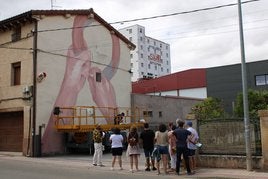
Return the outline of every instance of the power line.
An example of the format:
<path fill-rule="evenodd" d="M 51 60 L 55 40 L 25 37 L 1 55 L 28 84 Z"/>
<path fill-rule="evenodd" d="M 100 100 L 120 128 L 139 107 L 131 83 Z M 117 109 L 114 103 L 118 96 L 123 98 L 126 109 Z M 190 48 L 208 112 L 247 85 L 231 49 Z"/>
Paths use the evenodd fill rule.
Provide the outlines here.
<path fill-rule="evenodd" d="M 39 52 L 40 52 L 56 56 L 60 56 L 66 58 L 71 58 L 79 60 L 80 60 L 82 59 L 66 55 L 55 53 L 39 49 L 36 50 Z M 89 60 L 90 62 L 96 64 L 101 65 L 103 66 L 112 68 L 121 70 L 129 73 L 130 71 L 130 69 L 128 70 L 118 67 L 113 67 L 113 66 L 98 62 L 91 60 Z"/>
<path fill-rule="evenodd" d="M 218 9 L 226 7 L 236 6 L 238 4 L 236 3 L 231 3 L 229 4 L 216 6 L 204 8 L 192 10 L 190 11 L 184 11 L 175 13 L 159 15 L 157 16 L 153 16 L 149 17 L 139 18 L 128 20 L 118 21 L 110 23 L 108 24 L 112 25 L 115 24 L 119 24 L 131 22 L 140 21 L 149 20 L 158 18 L 162 18 L 167 17 L 181 15 L 186 14 L 195 13 L 203 11 L 207 11 L 211 10 Z M 39 32 L 47 32 L 51 31 L 68 30 L 78 28 L 84 28 L 89 27 L 100 26 L 102 25 L 87 25 L 89 26 L 73 27 L 59 28 L 55 29 L 51 29 L 36 31 Z M 261 1 L 259 0 L 250 0 L 242 2 L 242 4 L 250 3 L 252 2 Z"/>

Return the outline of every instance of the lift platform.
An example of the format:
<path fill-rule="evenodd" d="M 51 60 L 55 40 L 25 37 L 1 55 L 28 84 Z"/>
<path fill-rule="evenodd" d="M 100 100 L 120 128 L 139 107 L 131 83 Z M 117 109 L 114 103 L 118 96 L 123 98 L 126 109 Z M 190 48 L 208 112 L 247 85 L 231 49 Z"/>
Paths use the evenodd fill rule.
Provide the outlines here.
<path fill-rule="evenodd" d="M 128 130 L 133 124 L 137 127 L 143 127 L 144 122 L 148 122 L 148 112 L 146 108 L 136 107 L 131 108 L 127 107 L 119 107 L 115 108 L 109 107 L 84 106 L 83 106 L 76 106 L 72 107 L 54 107 L 54 113 L 55 127 L 57 131 L 62 132 L 90 132 L 94 130 L 97 125 L 101 125 L 103 131 L 110 131 L 114 128 L 118 128 L 121 130 Z M 120 117 L 120 123 L 113 122 L 118 118 L 118 114 L 121 114 L 124 113 L 124 115 Z"/>

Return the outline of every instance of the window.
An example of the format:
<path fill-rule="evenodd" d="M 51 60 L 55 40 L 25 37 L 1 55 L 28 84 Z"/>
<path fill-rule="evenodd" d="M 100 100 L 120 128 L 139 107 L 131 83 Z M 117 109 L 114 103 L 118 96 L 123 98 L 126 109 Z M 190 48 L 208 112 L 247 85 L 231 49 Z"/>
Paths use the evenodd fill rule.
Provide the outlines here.
<path fill-rule="evenodd" d="M 141 58 L 143 58 L 143 53 L 141 53 Z"/>
<path fill-rule="evenodd" d="M 143 65 L 145 64 L 141 63 L 141 67 L 145 66 Z"/>
<path fill-rule="evenodd" d="M 162 117 L 162 111 L 159 111 L 159 117 Z"/>
<path fill-rule="evenodd" d="M 143 45 L 140 46 L 141 50 L 143 50 Z"/>
<path fill-rule="evenodd" d="M 96 73 L 96 82 L 101 82 L 101 73 L 97 72 Z"/>
<path fill-rule="evenodd" d="M 166 50 L 168 50 L 168 45 L 166 45 Z"/>
<path fill-rule="evenodd" d="M 150 43 L 150 41 L 151 40 L 147 39 L 147 43 Z"/>
<path fill-rule="evenodd" d="M 141 72 L 141 75 L 144 75 L 144 72 Z"/>
<path fill-rule="evenodd" d="M 129 37 L 129 40 L 132 41 L 132 37 Z"/>
<path fill-rule="evenodd" d="M 140 27 L 140 33 L 144 32 L 143 31 Z"/>
<path fill-rule="evenodd" d="M 150 69 L 150 64 L 148 64 L 148 69 Z"/>
<path fill-rule="evenodd" d="M 154 45 L 155 47 L 156 43 L 154 40 Z"/>
<path fill-rule="evenodd" d="M 140 37 L 140 41 L 143 41 L 143 39 L 144 38 Z"/>
<path fill-rule="evenodd" d="M 131 63 L 131 68 L 133 68 L 133 63 Z"/>
<path fill-rule="evenodd" d="M 268 85 L 268 74 L 264 75 L 259 75 L 255 76 L 255 82 L 256 86 Z"/>
<path fill-rule="evenodd" d="M 162 48 L 162 44 L 160 42 L 160 48 Z"/>
<path fill-rule="evenodd" d="M 168 53 L 166 53 L 166 57 L 169 57 Z"/>
<path fill-rule="evenodd" d="M 12 86 L 19 85 L 20 85 L 21 77 L 21 62 L 15 62 L 17 63 L 12 63 L 11 78 L 12 79 L 11 84 Z"/>
<path fill-rule="evenodd" d="M 157 70 L 157 65 L 155 65 L 155 70 Z"/>
<path fill-rule="evenodd" d="M 15 42 L 21 39 L 21 27 L 17 27 L 13 32 L 11 38 L 12 38 L 12 42 Z"/>
<path fill-rule="evenodd" d="M 169 61 L 166 61 L 167 66 L 169 63 Z"/>
<path fill-rule="evenodd" d="M 143 111 L 143 115 L 146 116 L 152 117 L 153 116 L 153 112 L 151 111 Z"/>
<path fill-rule="evenodd" d="M 163 67 L 161 67 L 161 72 L 163 72 Z"/>
<path fill-rule="evenodd" d="M 129 34 L 133 33 L 132 32 L 132 29 L 129 29 Z"/>
<path fill-rule="evenodd" d="M 167 69 L 167 73 L 169 73 L 169 69 Z"/>
<path fill-rule="evenodd" d="M 133 54 L 130 54 L 130 58 L 133 58 Z"/>

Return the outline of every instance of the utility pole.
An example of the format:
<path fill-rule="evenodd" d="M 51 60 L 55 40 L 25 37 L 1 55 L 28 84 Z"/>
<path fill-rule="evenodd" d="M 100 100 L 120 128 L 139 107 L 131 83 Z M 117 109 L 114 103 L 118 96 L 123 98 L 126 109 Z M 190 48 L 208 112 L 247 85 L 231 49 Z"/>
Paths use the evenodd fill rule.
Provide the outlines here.
<path fill-rule="evenodd" d="M 242 78 L 243 98 L 244 119 L 245 132 L 245 136 L 246 154 L 246 160 L 247 170 L 250 171 L 252 170 L 252 161 L 250 139 L 250 127 L 249 118 L 248 99 L 247 80 L 247 73 L 245 59 L 244 39 L 243 30 L 242 10 L 241 5 L 241 0 L 238 0 L 238 6 L 239 24 L 240 38 L 241 58 L 241 64 Z"/>

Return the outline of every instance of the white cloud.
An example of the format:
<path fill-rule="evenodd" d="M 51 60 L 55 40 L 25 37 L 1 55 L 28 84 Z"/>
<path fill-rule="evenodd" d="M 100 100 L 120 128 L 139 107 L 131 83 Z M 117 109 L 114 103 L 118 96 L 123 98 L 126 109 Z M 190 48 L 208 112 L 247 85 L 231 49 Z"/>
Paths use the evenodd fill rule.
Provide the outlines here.
<path fill-rule="evenodd" d="M 240 62 L 240 47 L 239 40 L 237 6 L 232 6 L 223 8 L 186 14 L 129 23 L 113 25 L 116 28 L 122 28 L 129 25 L 138 24 L 145 26 L 147 36 L 170 43 L 171 47 L 171 56 L 172 72 L 175 72 L 192 68 L 204 68 L 208 67 L 232 64 Z M 112 22 L 160 15 L 186 11 L 233 3 L 238 3 L 234 0 L 201 0 L 171 0 L 167 1 L 159 0 L 137 0 L 133 1 L 119 0 L 53 0 L 53 5 L 59 9 L 86 9 L 93 8 L 95 12 L 108 22 Z M 268 1 L 260 0 L 261 1 L 243 4 L 243 12 L 246 58 L 247 61 L 254 61 L 268 59 L 267 46 L 268 48 L 268 26 L 266 25 L 268 21 Z M 32 9 L 51 9 L 51 0 L 25 0 L 21 1 L 11 0 L 0 0 L 0 20 L 25 12 Z"/>

